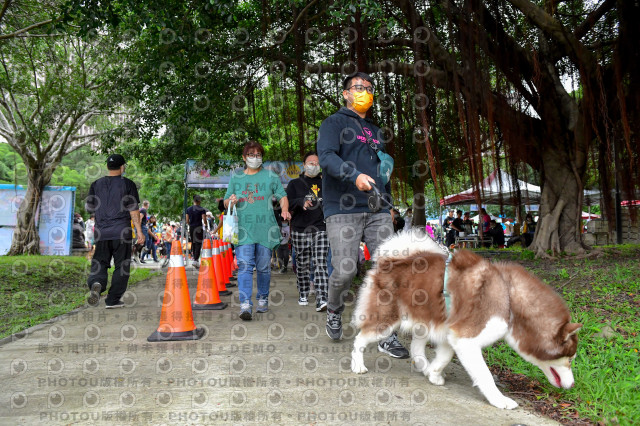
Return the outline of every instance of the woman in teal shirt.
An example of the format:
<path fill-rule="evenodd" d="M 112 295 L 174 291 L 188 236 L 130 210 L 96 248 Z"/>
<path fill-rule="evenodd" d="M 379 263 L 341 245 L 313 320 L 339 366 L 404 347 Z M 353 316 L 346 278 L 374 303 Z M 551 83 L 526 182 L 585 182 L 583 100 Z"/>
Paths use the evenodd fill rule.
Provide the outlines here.
<path fill-rule="evenodd" d="M 273 249 L 280 243 L 281 234 L 272 208 L 272 197 L 276 197 L 282 209 L 281 217 L 287 221 L 291 218 L 286 194 L 278 176 L 274 173 L 262 167 L 262 158 L 265 150 L 259 142 L 251 141 L 244 145 L 242 157 L 247 167 L 241 173 L 233 173 L 224 200 L 225 208 L 236 205 L 238 216 L 238 243 L 236 247 L 236 255 L 238 266 L 238 285 L 240 306 L 240 318 L 244 320 L 252 320 L 253 268 L 257 270 L 257 298 L 258 305 L 256 312 L 267 312 L 271 270 L 270 263 Z"/>

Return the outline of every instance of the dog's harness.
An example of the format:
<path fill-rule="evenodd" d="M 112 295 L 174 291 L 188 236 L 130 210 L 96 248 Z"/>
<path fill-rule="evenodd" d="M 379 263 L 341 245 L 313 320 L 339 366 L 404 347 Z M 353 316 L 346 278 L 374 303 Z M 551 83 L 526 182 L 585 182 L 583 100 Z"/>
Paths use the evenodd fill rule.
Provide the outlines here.
<path fill-rule="evenodd" d="M 447 247 L 440 243 L 437 243 L 439 246 L 447 256 L 445 263 L 444 278 L 443 289 L 442 293 L 444 297 L 445 301 L 445 305 L 447 316 L 450 312 L 451 308 L 451 296 L 447 288 L 448 277 L 449 273 L 449 265 L 452 259 L 452 253 Z"/>
<path fill-rule="evenodd" d="M 447 260 L 445 262 L 444 279 L 443 292 L 442 292 L 445 300 L 445 304 L 447 315 L 450 313 L 451 307 L 451 301 L 450 294 L 447 289 L 448 276 L 449 270 L 449 265 L 452 259 L 452 254 L 449 252 Z"/>

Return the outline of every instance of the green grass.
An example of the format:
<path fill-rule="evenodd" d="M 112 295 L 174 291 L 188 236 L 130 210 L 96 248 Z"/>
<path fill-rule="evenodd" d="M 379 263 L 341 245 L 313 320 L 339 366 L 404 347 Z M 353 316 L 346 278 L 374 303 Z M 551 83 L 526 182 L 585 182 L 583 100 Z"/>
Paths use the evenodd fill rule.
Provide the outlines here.
<path fill-rule="evenodd" d="M 56 256 L 0 256 L 0 339 L 70 311 L 85 304 L 88 290 L 86 282 L 90 267 L 89 261 L 82 257 Z M 137 268 L 132 273 L 129 280 L 129 286 L 152 276 L 152 270 Z"/>
<path fill-rule="evenodd" d="M 584 324 L 579 333 L 579 346 L 573 369 L 576 385 L 571 390 L 560 390 L 550 385 L 540 370 L 523 360 L 504 343 L 487 349 L 485 353 L 488 364 L 510 369 L 514 373 L 523 374 L 540 382 L 540 398 L 548 398 L 556 402 L 570 419 L 574 413 L 604 424 L 640 424 L 640 346 L 639 342 L 640 324 L 638 317 L 640 310 L 640 245 L 603 247 L 603 256 L 596 259 L 577 259 L 573 257 L 565 257 L 552 261 L 519 261 L 526 267 L 559 291 L 567 303 L 572 314 L 572 320 Z M 596 336 L 604 326 L 611 327 L 615 333 L 609 338 Z"/>

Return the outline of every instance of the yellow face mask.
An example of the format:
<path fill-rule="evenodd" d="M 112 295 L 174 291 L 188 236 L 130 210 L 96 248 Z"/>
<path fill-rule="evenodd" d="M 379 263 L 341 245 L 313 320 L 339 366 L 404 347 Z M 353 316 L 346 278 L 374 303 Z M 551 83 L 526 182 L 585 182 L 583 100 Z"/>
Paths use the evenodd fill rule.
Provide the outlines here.
<path fill-rule="evenodd" d="M 354 100 L 352 104 L 356 111 L 362 113 L 366 113 L 372 105 L 373 101 L 373 94 L 368 93 L 367 91 L 359 92 L 353 93 Z"/>

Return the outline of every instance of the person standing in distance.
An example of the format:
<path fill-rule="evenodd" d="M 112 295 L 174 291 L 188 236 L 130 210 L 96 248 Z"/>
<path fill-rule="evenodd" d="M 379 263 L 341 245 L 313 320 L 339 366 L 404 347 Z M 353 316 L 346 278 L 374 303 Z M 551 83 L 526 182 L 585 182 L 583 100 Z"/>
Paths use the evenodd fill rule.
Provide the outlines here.
<path fill-rule="evenodd" d="M 368 205 L 368 191 L 372 190 L 371 183 L 375 184 L 384 198 L 390 200 L 390 184 L 384 182 L 379 170 L 380 166 L 376 151 L 370 143 L 380 150 L 384 149 L 380 129 L 367 119 L 366 115 L 373 102 L 374 85 L 369 75 L 359 72 L 344 80 L 342 94 L 347 105 L 323 121 L 319 131 L 318 147 L 319 161 L 323 171 L 323 206 L 327 232 L 332 254 L 333 271 L 329 280 L 326 332 L 331 339 L 338 340 L 342 338 L 342 315 L 344 308 L 344 299 L 357 272 L 358 249 L 361 239 L 365 242 L 370 252 L 374 253 L 381 242 L 393 235 L 393 227 L 388 206 L 377 212 L 372 212 Z M 378 344 L 378 350 L 396 358 L 409 358 L 409 353 L 399 342 L 395 332 Z"/>
<path fill-rule="evenodd" d="M 131 221 L 134 225 L 137 237 L 137 244 L 144 244 L 145 238 L 141 226 L 139 207 L 139 196 L 135 183 L 123 176 L 125 169 L 125 160 L 123 156 L 118 154 L 111 154 L 107 160 L 108 175 L 97 180 L 91 184 L 85 206 L 87 211 L 95 214 L 95 225 L 94 229 L 95 251 L 91 264 L 91 270 L 87 283 L 90 289 L 88 302 L 92 307 L 99 304 L 100 296 L 107 288 L 108 272 L 113 258 L 114 264 L 114 270 L 110 287 L 105 302 L 107 309 L 124 307 L 124 303 L 121 299 L 127 288 L 130 271 L 132 244 L 133 239 L 132 234 Z"/>
<path fill-rule="evenodd" d="M 200 256 L 201 248 L 203 243 L 205 230 L 203 227 L 208 223 L 206 217 L 206 210 L 200 206 L 201 198 L 199 195 L 194 195 L 193 200 L 193 205 L 186 209 L 186 216 L 185 223 L 187 223 L 189 227 L 189 236 L 191 244 L 193 257 L 193 267 L 199 267 L 198 261 Z"/>

